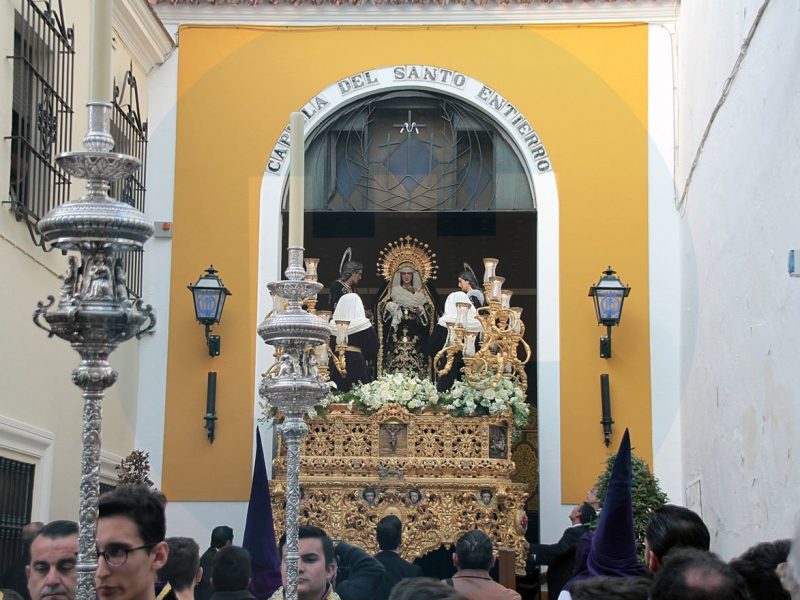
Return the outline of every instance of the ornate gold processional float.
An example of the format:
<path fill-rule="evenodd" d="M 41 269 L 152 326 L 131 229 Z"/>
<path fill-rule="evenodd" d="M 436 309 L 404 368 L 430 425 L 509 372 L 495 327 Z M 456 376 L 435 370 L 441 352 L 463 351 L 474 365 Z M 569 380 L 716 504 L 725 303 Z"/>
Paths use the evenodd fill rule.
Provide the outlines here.
<path fill-rule="evenodd" d="M 531 411 L 525 400 L 527 384 L 524 368 L 532 353 L 523 336 L 525 331 L 520 308 L 510 306 L 511 291 L 501 289 L 504 279 L 495 275 L 497 259 L 485 260 L 484 289 L 488 306 L 479 308 L 472 323 L 467 317 L 470 304 L 459 305 L 457 316 L 448 325 L 447 341 L 430 365 L 440 378 L 454 368 L 456 355 L 463 357 L 462 375 L 447 392 L 439 393 L 431 380 L 409 371 L 384 372 L 375 382 L 357 386 L 348 393 L 332 393 L 308 415 L 309 432 L 300 446 L 301 497 L 299 509 L 301 523 L 312 523 L 325 529 L 332 538 L 345 540 L 376 553 L 375 527 L 382 517 L 393 513 L 405 524 L 401 554 L 408 561 L 453 543 L 463 532 L 478 528 L 489 534 L 495 547 L 514 549 L 518 574 L 524 574 L 527 545 L 525 541 L 527 485 L 511 481 L 516 469 L 511 453 L 516 429 L 527 426 Z M 401 323 L 395 340 L 410 348 L 410 329 L 403 329 L 403 319 L 412 314 L 402 306 L 388 306 L 386 323 L 381 312 L 386 303 L 399 300 L 390 293 L 398 271 L 413 272 L 414 286 L 430 299 L 425 284 L 436 275 L 434 256 L 426 245 L 408 236 L 390 244 L 382 253 L 377 268 L 387 281 L 387 292 L 374 318 L 387 326 L 393 316 Z M 272 500 L 276 526 L 282 527 L 286 510 L 287 455 L 282 438 L 278 439 L 278 455 L 273 461 Z M 328 365 L 328 344 L 312 349 L 318 365 Z M 317 259 L 306 259 L 307 278 L 315 282 Z M 333 368 L 346 371 L 344 353 L 334 353 Z M 307 310 L 315 312 L 316 298 L 306 301 Z M 337 346 L 347 345 L 347 339 L 337 339 Z M 338 322 L 340 336 L 347 326 Z M 275 415 L 266 409 L 266 418 Z M 415 314 L 425 314 L 425 306 Z"/>

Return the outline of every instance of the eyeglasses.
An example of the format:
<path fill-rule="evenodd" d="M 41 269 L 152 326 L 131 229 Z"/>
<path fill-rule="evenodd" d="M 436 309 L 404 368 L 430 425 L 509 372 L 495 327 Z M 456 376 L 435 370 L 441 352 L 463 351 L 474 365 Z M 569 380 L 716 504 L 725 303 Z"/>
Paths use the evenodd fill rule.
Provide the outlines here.
<path fill-rule="evenodd" d="M 97 550 L 98 559 L 103 556 L 108 566 L 113 567 L 120 567 L 125 564 L 130 553 L 139 550 L 147 549 L 148 550 L 156 545 L 156 543 L 150 543 L 138 547 L 130 548 L 117 544 L 109 544 L 104 552 Z"/>

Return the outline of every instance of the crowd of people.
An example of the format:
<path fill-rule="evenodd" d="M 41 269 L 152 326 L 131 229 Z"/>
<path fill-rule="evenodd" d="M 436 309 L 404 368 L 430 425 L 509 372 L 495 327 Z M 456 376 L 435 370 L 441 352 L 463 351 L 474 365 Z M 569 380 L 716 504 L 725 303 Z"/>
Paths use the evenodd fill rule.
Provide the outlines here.
<path fill-rule="evenodd" d="M 800 594 L 795 583 L 800 575 L 800 528 L 795 535 L 795 552 L 789 539 L 758 544 L 728 563 L 710 551 L 711 535 L 700 516 L 687 508 L 668 504 L 652 512 L 645 531 L 644 563 L 637 556 L 631 494 L 632 480 L 630 437 L 626 430 L 615 461 L 602 507 L 597 501 L 595 489 L 587 496 L 587 500 L 570 514 L 572 525 L 555 544 L 536 544 L 531 546 L 528 561 L 532 567 L 549 565 L 547 576 L 549 597 L 561 600 L 723 600 L 799 600 Z M 597 526 L 592 531 L 589 526 L 594 520 Z"/>
<path fill-rule="evenodd" d="M 727 564 L 710 550 L 710 532 L 698 515 L 683 506 L 666 505 L 652 513 L 646 532 L 644 564 L 637 559 L 631 507 L 630 441 L 626 431 L 600 512 L 586 502 L 570 513 L 572 525 L 555 545 L 532 544 L 527 562 L 532 566 L 546 565 L 562 574 L 547 581 L 550 599 L 657 600 L 800 600 L 800 530 L 790 539 L 757 544 Z M 282 587 L 266 592 L 252 589 L 253 574 L 249 551 L 234 544 L 234 531 L 224 525 L 213 529 L 210 546 L 201 557 L 198 542 L 188 537 L 166 537 L 165 497 L 159 492 L 142 485 L 123 485 L 100 497 L 97 524 L 97 568 L 93 579 L 98 600 L 283 600 L 287 574 L 285 536 L 277 544 Z M 457 539 L 452 556 L 455 574 L 443 580 L 426 577 L 422 568 L 401 558 L 402 522 L 390 513 L 377 524 L 375 533 L 380 551 L 374 556 L 345 541 L 331 539 L 323 530 L 312 525 L 300 526 L 297 588 L 299 600 L 519 600 L 520 594 L 495 582 L 490 573 L 496 559 L 491 539 L 480 530 L 467 531 Z M 77 591 L 78 525 L 73 521 L 60 520 L 33 524 L 25 528 L 26 550 L 21 560 L 11 564 L 0 584 L 0 600 L 75 600 Z M 558 564 L 566 555 L 571 557 L 569 574 Z M 587 526 L 597 516 L 595 530 Z"/>
<path fill-rule="evenodd" d="M 99 498 L 96 547 L 98 562 L 93 582 L 98 600 L 255 600 L 251 587 L 253 571 L 248 550 L 233 544 L 235 532 L 228 526 L 219 526 L 212 531 L 210 548 L 201 557 L 198 543 L 189 537 L 166 537 L 165 497 L 159 492 L 144 485 L 122 485 Z M 374 556 L 345 541 L 333 540 L 320 528 L 310 525 L 300 527 L 297 589 L 300 600 L 392 600 L 416 598 L 485 598 L 519 599 L 520 595 L 493 581 L 488 572 L 495 561 L 491 540 L 481 531 L 469 531 L 458 540 L 453 557 L 457 573 L 446 582 L 424 577 L 421 568 L 404 560 L 398 552 L 402 538 L 402 524 L 397 516 L 387 515 L 376 526 L 376 536 L 380 551 Z M 29 536 L 24 559 L 10 568 L 22 566 L 25 574 L 0 590 L 1 600 L 19 600 L 29 593 L 30 600 L 75 600 L 78 586 L 78 524 L 72 521 L 58 520 L 25 532 Z M 282 585 L 270 595 L 270 600 L 283 600 L 286 581 L 286 536 L 277 544 Z"/>

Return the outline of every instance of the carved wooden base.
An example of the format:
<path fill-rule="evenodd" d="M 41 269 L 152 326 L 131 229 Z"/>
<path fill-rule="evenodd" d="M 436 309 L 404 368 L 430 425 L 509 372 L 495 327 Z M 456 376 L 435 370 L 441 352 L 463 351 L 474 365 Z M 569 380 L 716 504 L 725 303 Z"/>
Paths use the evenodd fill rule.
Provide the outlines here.
<path fill-rule="evenodd" d="M 513 425 L 510 416 L 459 418 L 441 414 L 412 414 L 397 405 L 388 405 L 372 416 L 350 412 L 345 405 L 332 405 L 324 419 L 311 420 L 301 451 L 302 495 L 299 520 L 322 527 L 333 538 L 351 542 L 372 553 L 378 552 L 374 529 L 379 520 L 389 514 L 396 514 L 404 524 L 402 556 L 411 559 L 454 543 L 461 533 L 478 528 L 491 536 L 495 548 L 510 548 L 515 551 L 517 573 L 524 574 L 527 545 L 524 539 L 526 485 L 511 482 L 515 467 L 509 455 Z M 274 477 L 271 488 L 275 524 L 280 528 L 285 518 L 286 486 L 286 460 L 279 442 L 279 455 L 273 462 Z"/>

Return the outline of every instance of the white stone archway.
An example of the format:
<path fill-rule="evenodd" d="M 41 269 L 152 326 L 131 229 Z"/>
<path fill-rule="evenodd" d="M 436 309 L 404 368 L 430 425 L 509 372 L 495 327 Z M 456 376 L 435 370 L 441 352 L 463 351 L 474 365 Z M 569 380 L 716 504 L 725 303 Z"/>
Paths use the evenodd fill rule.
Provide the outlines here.
<path fill-rule="evenodd" d="M 305 129 L 308 136 L 320 127 L 340 109 L 361 98 L 380 92 L 399 90 L 427 90 L 457 98 L 477 109 L 504 131 L 527 171 L 537 210 L 537 335 L 535 355 L 538 372 L 537 400 L 538 406 L 540 506 L 542 536 L 557 537 L 561 528 L 547 526 L 560 520 L 548 518 L 561 514 L 560 386 L 559 275 L 559 216 L 557 187 L 549 156 L 531 122 L 500 93 L 468 75 L 449 69 L 426 65 L 395 65 L 360 72 L 335 82 L 318 93 L 300 109 L 306 115 Z M 290 133 L 287 125 L 266 159 L 260 194 L 258 289 L 257 321 L 261 320 L 272 307 L 266 284 L 284 278 L 280 272 L 281 248 L 281 202 L 288 179 Z M 257 338 L 256 359 L 255 405 L 258 412 L 260 374 L 266 371 L 272 360 L 271 351 Z"/>

